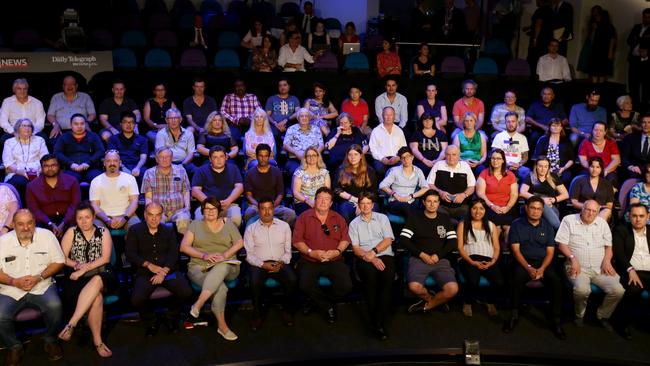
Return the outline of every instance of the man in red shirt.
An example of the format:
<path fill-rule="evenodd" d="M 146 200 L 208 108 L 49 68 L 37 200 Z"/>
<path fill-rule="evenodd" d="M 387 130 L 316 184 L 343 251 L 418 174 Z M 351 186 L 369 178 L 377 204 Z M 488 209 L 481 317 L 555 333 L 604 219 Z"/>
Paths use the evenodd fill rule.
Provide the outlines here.
<path fill-rule="evenodd" d="M 316 191 L 314 208 L 306 211 L 299 216 L 295 225 L 292 241 L 294 247 L 300 252 L 301 256 L 297 266 L 300 289 L 309 296 L 318 307 L 326 312 L 326 320 L 332 324 L 336 321 L 336 315 L 334 307 L 335 302 L 351 291 L 352 285 L 348 266 L 344 263 L 342 254 L 351 242 L 348 232 L 348 226 L 343 217 L 334 211 L 330 210 L 333 200 L 333 191 L 326 187 L 321 187 Z M 327 295 L 319 286 L 319 277 L 326 277 L 331 283 L 331 290 Z"/>

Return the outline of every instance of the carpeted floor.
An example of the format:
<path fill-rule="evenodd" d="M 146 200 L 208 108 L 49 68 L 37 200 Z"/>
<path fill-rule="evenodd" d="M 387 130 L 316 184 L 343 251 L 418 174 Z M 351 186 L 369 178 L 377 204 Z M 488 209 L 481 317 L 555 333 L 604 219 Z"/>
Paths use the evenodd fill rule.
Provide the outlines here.
<path fill-rule="evenodd" d="M 319 314 L 297 315 L 295 327 L 287 328 L 280 322 L 278 308 L 271 308 L 262 328 L 257 333 L 250 330 L 248 321 L 250 312 L 245 309 L 234 312 L 230 321 L 231 327 L 240 337 L 237 342 L 227 342 L 218 335 L 213 325 L 185 330 L 176 335 L 170 333 L 162 326 L 159 335 L 149 339 L 144 337 L 144 330 L 140 324 L 121 321 L 112 322 L 106 341 L 114 353 L 111 359 L 100 359 L 91 344 L 89 334 L 77 331 L 71 342 L 64 345 L 65 357 L 59 362 L 49 363 L 42 349 L 42 340 L 37 335 L 26 346 L 25 365 L 149 365 L 200 365 L 244 362 L 252 365 L 264 363 L 269 360 L 317 360 L 351 356 L 363 360 L 383 360 L 385 364 L 393 364 L 392 360 L 400 359 L 399 354 L 461 353 L 465 339 L 479 340 L 484 360 L 498 360 L 493 355 L 504 354 L 547 355 L 557 358 L 574 360 L 573 364 L 589 364 L 583 357 L 594 357 L 600 359 L 602 364 L 610 364 L 609 360 L 615 360 L 620 364 L 650 364 L 650 323 L 647 317 L 635 325 L 634 340 L 627 341 L 615 334 L 608 333 L 593 322 L 588 321 L 583 329 L 565 321 L 565 327 L 568 337 L 566 341 L 557 340 L 547 328 L 540 308 L 532 306 L 524 312 L 519 325 L 511 335 L 501 333 L 501 318 L 489 318 L 484 306 L 474 305 L 474 317 L 468 319 L 462 315 L 459 303 L 454 304 L 448 314 L 440 311 L 422 315 L 407 315 L 404 306 L 397 308 L 388 328 L 390 338 L 386 341 L 375 340 L 365 329 L 365 314 L 364 303 L 347 303 L 338 306 L 339 319 L 335 325 L 328 325 Z M 340 358 L 328 363 L 332 365 L 344 364 L 350 359 Z M 462 356 L 456 355 L 452 364 L 461 364 Z M 295 364 L 315 364 L 306 361 Z"/>

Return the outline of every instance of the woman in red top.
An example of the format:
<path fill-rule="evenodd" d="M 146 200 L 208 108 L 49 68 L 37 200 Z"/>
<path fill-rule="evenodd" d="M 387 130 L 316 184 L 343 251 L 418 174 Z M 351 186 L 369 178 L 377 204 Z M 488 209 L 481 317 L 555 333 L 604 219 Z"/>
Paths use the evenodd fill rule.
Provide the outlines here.
<path fill-rule="evenodd" d="M 401 75 L 401 62 L 398 54 L 396 50 L 393 40 L 385 39 L 382 44 L 383 51 L 378 54 L 376 59 L 377 63 L 378 74 L 380 78 L 382 78 L 387 75 Z"/>
<path fill-rule="evenodd" d="M 505 238 L 507 238 L 510 223 L 519 216 L 516 207 L 518 196 L 518 190 L 517 179 L 513 173 L 506 169 L 504 150 L 498 149 L 494 149 L 490 154 L 490 161 L 488 169 L 483 170 L 479 176 L 476 183 L 476 195 L 487 203 L 488 207 L 488 219 L 496 225 L 500 233 L 503 232 Z"/>
<path fill-rule="evenodd" d="M 605 122 L 597 121 L 592 128 L 591 138 L 583 140 L 579 147 L 578 156 L 581 164 L 587 172 L 589 168 L 588 160 L 594 157 L 600 157 L 604 164 L 603 176 L 611 182 L 614 187 L 618 187 L 617 180 L 617 176 L 616 171 L 621 162 L 620 152 L 616 142 L 612 139 L 607 137 L 607 126 Z"/>

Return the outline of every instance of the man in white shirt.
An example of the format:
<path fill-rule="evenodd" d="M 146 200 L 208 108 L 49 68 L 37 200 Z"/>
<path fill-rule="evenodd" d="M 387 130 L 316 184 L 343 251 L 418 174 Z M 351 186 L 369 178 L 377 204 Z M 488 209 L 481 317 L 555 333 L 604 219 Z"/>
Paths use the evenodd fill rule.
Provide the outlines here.
<path fill-rule="evenodd" d="M 620 282 L 620 278 L 613 267 L 611 261 L 613 255 L 612 244 L 612 235 L 608 223 L 598 215 L 601 206 L 594 200 L 587 200 L 579 214 L 568 215 L 564 217 L 555 238 L 560 250 L 567 259 L 566 266 L 567 276 L 572 284 L 575 308 L 575 324 L 580 327 L 584 326 L 583 319 L 587 305 L 587 300 L 591 292 L 591 282 L 602 289 L 605 294 L 605 298 L 597 311 L 597 317 L 601 325 L 610 332 L 614 329 L 608 321 L 625 292 Z"/>
<path fill-rule="evenodd" d="M 89 197 L 91 204 L 96 212 L 97 224 L 106 226 L 111 230 L 124 228 L 126 231 L 131 226 L 141 221 L 135 214 L 138 204 L 139 191 L 135 178 L 127 173 L 120 171 L 121 162 L 118 151 L 110 150 L 105 153 L 104 164 L 106 172 L 93 179 L 90 186 Z"/>
<path fill-rule="evenodd" d="M 286 72 L 301 71 L 306 71 L 305 66 L 305 61 L 311 64 L 315 63 L 314 60 L 310 53 L 301 45 L 301 36 L 299 32 L 295 31 L 288 34 L 288 43 L 281 47 L 279 52 L 278 65 L 284 69 L 282 70 Z"/>
<path fill-rule="evenodd" d="M 558 83 L 571 81 L 571 75 L 569 65 L 566 58 L 558 53 L 559 47 L 559 42 L 553 38 L 548 45 L 548 53 L 540 57 L 537 63 L 536 71 L 539 81 Z"/>
<path fill-rule="evenodd" d="M 286 222 L 274 217 L 275 206 L 272 197 L 265 197 L 258 200 L 259 219 L 247 227 L 244 236 L 244 246 L 247 254 L 246 260 L 250 265 L 250 281 L 253 303 L 254 315 L 251 321 L 251 328 L 255 331 L 259 329 L 262 323 L 262 293 L 266 280 L 270 278 L 280 283 L 284 289 L 283 306 L 281 315 L 284 323 L 288 326 L 293 325 L 294 297 L 297 281 L 296 276 L 290 265 L 291 255 L 291 231 L 289 226 Z"/>
<path fill-rule="evenodd" d="M 43 129 L 46 116 L 42 102 L 28 94 L 28 90 L 29 86 L 26 79 L 20 78 L 14 81 L 12 87 L 13 95 L 4 99 L 0 108 L 0 126 L 5 134 L 0 139 L 0 152 L 5 141 L 13 136 L 15 123 L 20 119 L 26 118 L 33 122 L 33 134 L 37 134 L 46 139 L 48 138 L 41 133 Z"/>
<path fill-rule="evenodd" d="M 374 161 L 373 166 L 378 176 L 383 177 L 387 168 L 395 165 L 399 163 L 400 159 L 397 155 L 398 150 L 402 147 L 407 145 L 405 137 L 402 129 L 394 124 L 395 114 L 395 110 L 390 105 L 382 109 L 383 122 L 373 129 L 370 138 L 369 147 Z"/>
<path fill-rule="evenodd" d="M 464 161 L 460 160 L 460 151 L 458 147 L 454 145 L 448 145 L 445 151 L 445 159 L 435 163 L 430 172 L 427 180 L 430 188 L 436 190 L 440 196 L 440 206 L 439 211 L 447 214 L 452 218 L 459 221 L 467 212 L 467 206 L 464 202 L 475 192 L 476 179 L 468 163 Z"/>
<path fill-rule="evenodd" d="M 0 237 L 0 297 L 0 339 L 7 352 L 6 365 L 19 365 L 23 354 L 22 344 L 16 337 L 13 321 L 16 314 L 26 307 L 35 307 L 40 310 L 47 328 L 44 338 L 45 342 L 45 348 L 50 360 L 54 361 L 63 358 L 62 350 L 55 337 L 60 330 L 62 315 L 62 309 L 61 302 L 51 277 L 63 269 L 64 265 L 64 255 L 56 238 L 51 231 L 36 227 L 34 217 L 28 209 L 21 209 L 16 212 L 13 219 L 15 230 Z"/>
<path fill-rule="evenodd" d="M 408 102 L 405 96 L 397 92 L 398 84 L 396 80 L 388 77 L 385 82 L 385 92 L 375 98 L 375 112 L 380 123 L 384 122 L 383 112 L 386 107 L 392 107 L 394 111 L 394 123 L 399 125 L 400 128 L 404 129 L 408 121 Z"/>
<path fill-rule="evenodd" d="M 506 130 L 499 133 L 494 137 L 492 144 L 492 149 L 498 148 L 505 152 L 507 168 L 513 172 L 518 178 L 521 181 L 530 174 L 530 169 L 523 165 L 528 161 L 529 152 L 529 148 L 527 140 L 525 136 L 517 131 L 519 115 L 515 112 L 508 112 L 505 116 L 505 120 Z"/>

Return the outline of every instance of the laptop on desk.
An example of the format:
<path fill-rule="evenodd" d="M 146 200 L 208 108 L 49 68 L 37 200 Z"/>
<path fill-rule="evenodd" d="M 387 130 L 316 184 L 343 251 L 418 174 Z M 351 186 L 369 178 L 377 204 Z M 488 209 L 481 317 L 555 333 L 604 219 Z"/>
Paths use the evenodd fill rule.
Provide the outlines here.
<path fill-rule="evenodd" d="M 343 55 L 346 55 L 351 53 L 360 52 L 360 43 L 343 43 Z"/>

